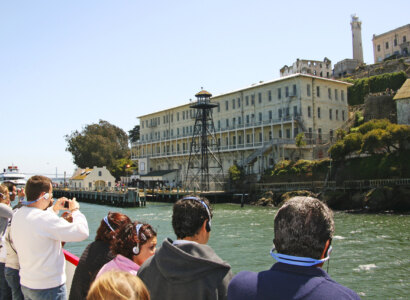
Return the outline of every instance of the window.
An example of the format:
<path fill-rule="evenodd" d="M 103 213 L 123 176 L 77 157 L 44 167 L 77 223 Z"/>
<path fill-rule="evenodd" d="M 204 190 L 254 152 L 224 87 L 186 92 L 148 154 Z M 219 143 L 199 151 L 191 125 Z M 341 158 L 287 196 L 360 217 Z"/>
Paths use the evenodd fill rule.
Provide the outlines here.
<path fill-rule="evenodd" d="M 250 142 L 250 136 L 251 135 L 247 134 L 246 138 L 248 145 Z"/>
<path fill-rule="evenodd" d="M 230 110 L 229 109 L 229 103 L 227 100 L 225 103 L 226 111 Z"/>
<path fill-rule="evenodd" d="M 259 141 L 262 142 L 263 142 L 262 134 L 260 131 L 259 136 Z"/>
<path fill-rule="evenodd" d="M 389 42 L 386 42 L 385 44 L 385 48 L 388 49 L 389 49 Z"/>
<path fill-rule="evenodd" d="M 290 139 L 290 132 L 291 130 L 290 129 L 286 129 L 286 138 L 289 139 Z"/>
<path fill-rule="evenodd" d="M 237 104 L 238 108 L 242 106 L 241 105 L 240 98 L 237 98 Z"/>
<path fill-rule="evenodd" d="M 249 104 L 249 98 L 247 95 L 245 98 L 246 106 L 250 105 Z"/>
<path fill-rule="evenodd" d="M 242 124 L 241 120 L 242 121 L 241 117 L 239 115 L 238 120 L 238 124 L 241 125 Z"/>
<path fill-rule="evenodd" d="M 377 45 L 377 51 L 380 52 L 380 48 L 381 50 L 380 46 L 381 45 Z"/>
<path fill-rule="evenodd" d="M 218 120 L 218 129 L 222 128 L 221 127 L 221 122 L 222 121 Z"/>
<path fill-rule="evenodd" d="M 249 124 L 249 115 L 246 115 L 246 123 Z"/>
<path fill-rule="evenodd" d="M 272 111 L 269 111 L 269 120 L 272 120 Z"/>
<path fill-rule="evenodd" d="M 317 109 L 318 118 L 321 118 L 321 111 L 319 106 Z"/>
<path fill-rule="evenodd" d="M 291 96 L 296 96 L 297 94 L 297 88 L 295 83 L 293 86 L 293 95 Z"/>
<path fill-rule="evenodd" d="M 331 94 L 331 88 L 328 88 L 328 98 L 331 99 L 332 99 Z"/>
<path fill-rule="evenodd" d="M 289 107 L 287 107 L 286 110 L 286 116 L 288 117 L 290 115 L 289 111 Z"/>
<path fill-rule="evenodd" d="M 297 106 L 293 106 L 293 115 L 296 116 L 298 115 L 297 108 Z"/>
<path fill-rule="evenodd" d="M 268 94 L 268 101 L 271 101 L 272 99 L 271 89 L 270 91 L 269 89 Z"/>
<path fill-rule="evenodd" d="M 334 131 L 331 129 L 329 132 L 330 141 L 331 140 L 333 140 L 334 135 Z"/>
<path fill-rule="evenodd" d="M 406 36 L 402 36 L 404 37 L 402 39 L 404 44 L 406 41 Z"/>
<path fill-rule="evenodd" d="M 262 94 L 260 93 L 258 93 L 258 102 L 261 103 L 262 103 Z"/>
<path fill-rule="evenodd" d="M 279 132 L 279 138 L 282 138 L 282 130 L 279 130 L 278 134 Z"/>
<path fill-rule="evenodd" d="M 308 117 L 311 117 L 311 108 L 312 107 L 308 106 Z"/>
<path fill-rule="evenodd" d="M 220 103 L 218 103 L 217 107 L 217 111 L 219 114 L 220 110 Z M 183 116 L 184 116 L 184 115 L 183 114 Z"/>
<path fill-rule="evenodd" d="M 102 176 L 102 171 L 98 171 L 98 176 L 102 177 L 100 176 Z"/>
<path fill-rule="evenodd" d="M 141 123 L 142 127 L 143 129 L 144 127 L 144 122 Z"/>
<path fill-rule="evenodd" d="M 259 122 L 262 122 L 262 114 L 260 111 L 259 116 Z"/>
<path fill-rule="evenodd" d="M 394 46 L 397 46 L 397 39 L 395 37 L 394 42 Z"/>
<path fill-rule="evenodd" d="M 338 110 L 336 110 L 336 120 L 339 120 Z"/>
<path fill-rule="evenodd" d="M 226 127 L 229 128 L 229 119 L 226 119 Z"/>
<path fill-rule="evenodd" d="M 240 134 L 238 137 L 238 144 L 241 145 L 242 145 L 242 137 Z"/>
<path fill-rule="evenodd" d="M 285 90 L 285 97 L 289 97 L 289 89 L 286 85 Z"/>
<path fill-rule="evenodd" d="M 296 137 L 297 136 L 299 132 L 298 131 L 298 127 L 295 127 L 294 130 L 294 137 Z"/>
<path fill-rule="evenodd" d="M 311 95 L 311 88 L 310 84 L 307 84 L 307 96 L 310 97 Z"/>
<path fill-rule="evenodd" d="M 338 91 L 339 90 L 335 89 L 335 100 L 338 100 Z"/>
<path fill-rule="evenodd" d="M 320 97 L 320 88 L 318 85 L 316 88 L 317 97 Z"/>
<path fill-rule="evenodd" d="M 344 97 L 344 90 L 341 90 L 341 100 L 344 101 L 345 100 Z"/>
<path fill-rule="evenodd" d="M 329 119 L 332 120 L 332 109 L 329 109 Z"/>
<path fill-rule="evenodd" d="M 177 121 L 179 121 L 179 112 L 177 112 Z"/>
<path fill-rule="evenodd" d="M 255 94 L 251 95 L 251 105 L 254 105 L 255 103 L 255 95 L 253 95 Z"/>
<path fill-rule="evenodd" d="M 232 109 L 235 109 L 236 104 L 236 100 L 234 99 L 232 99 Z"/>
<path fill-rule="evenodd" d="M 235 126 L 236 124 L 236 118 L 235 117 L 231 120 L 233 120 L 232 125 Z"/>
<path fill-rule="evenodd" d="M 322 130 L 320 127 L 318 130 L 318 139 L 321 140 L 322 138 Z"/>
<path fill-rule="evenodd" d="M 278 99 L 281 99 L 281 88 L 278 88 Z"/>
<path fill-rule="evenodd" d="M 278 109 L 278 114 L 280 120 L 282 117 L 282 110 L 280 109 Z"/>
<path fill-rule="evenodd" d="M 342 120 L 345 121 L 345 112 L 343 109 L 342 114 Z"/>
<path fill-rule="evenodd" d="M 272 137 L 272 133 L 273 132 L 269 131 L 269 140 L 272 140 L 273 136 Z"/>

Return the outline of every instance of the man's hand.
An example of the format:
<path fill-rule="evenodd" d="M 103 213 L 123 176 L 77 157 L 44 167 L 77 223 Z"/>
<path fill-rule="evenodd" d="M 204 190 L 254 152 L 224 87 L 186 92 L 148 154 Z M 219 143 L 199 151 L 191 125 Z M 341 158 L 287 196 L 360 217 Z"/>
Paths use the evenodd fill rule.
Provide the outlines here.
<path fill-rule="evenodd" d="M 61 209 L 65 209 L 64 207 L 64 203 L 67 201 L 69 201 L 66 197 L 62 197 L 58 199 L 57 200 L 53 206 L 53 209 L 55 213 L 58 213 Z"/>

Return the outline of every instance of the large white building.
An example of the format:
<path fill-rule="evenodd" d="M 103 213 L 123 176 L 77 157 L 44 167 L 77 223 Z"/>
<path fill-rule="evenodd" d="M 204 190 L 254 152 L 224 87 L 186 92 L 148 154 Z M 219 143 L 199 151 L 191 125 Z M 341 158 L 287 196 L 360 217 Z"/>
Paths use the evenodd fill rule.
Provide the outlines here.
<path fill-rule="evenodd" d="M 352 84 L 326 78 L 303 74 L 295 74 L 266 82 L 259 82 L 248 87 L 212 97 L 211 102 L 218 105 L 213 111 L 213 120 L 224 172 L 235 163 L 244 166 L 249 173 L 260 174 L 281 159 L 316 158 L 326 157 L 330 139 L 335 135 L 335 130 L 343 125 L 348 118 L 347 88 Z M 178 170 L 177 183 L 183 181 L 187 168 L 191 141 L 195 119 L 195 112 L 189 103 L 138 117 L 140 121 L 140 140 L 132 145 L 132 159 L 138 162 L 140 174 L 145 175 L 157 170 Z M 299 150 L 295 145 L 295 136 L 301 132 L 305 133 L 306 146 Z"/>

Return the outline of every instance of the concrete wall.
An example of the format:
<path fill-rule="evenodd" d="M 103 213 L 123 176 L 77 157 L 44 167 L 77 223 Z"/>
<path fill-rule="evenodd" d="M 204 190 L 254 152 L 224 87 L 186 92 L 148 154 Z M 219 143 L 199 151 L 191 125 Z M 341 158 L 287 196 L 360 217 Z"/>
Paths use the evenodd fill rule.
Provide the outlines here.
<path fill-rule="evenodd" d="M 397 114 L 397 123 L 400 124 L 410 125 L 410 98 L 406 98 L 408 99 L 404 99 L 396 100 Z"/>

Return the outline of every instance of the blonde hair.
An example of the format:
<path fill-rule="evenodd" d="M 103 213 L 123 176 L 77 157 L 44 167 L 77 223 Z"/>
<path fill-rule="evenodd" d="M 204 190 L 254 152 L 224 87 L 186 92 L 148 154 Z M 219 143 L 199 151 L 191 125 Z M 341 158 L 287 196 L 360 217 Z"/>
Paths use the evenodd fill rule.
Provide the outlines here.
<path fill-rule="evenodd" d="M 0 203 L 9 204 L 10 202 L 9 194 L 9 190 L 7 186 L 3 184 L 0 184 Z"/>
<path fill-rule="evenodd" d="M 86 299 L 91 300 L 150 300 L 150 296 L 148 291 L 145 285 L 140 278 L 128 272 L 113 270 L 104 273 L 93 282 L 91 286 Z"/>

